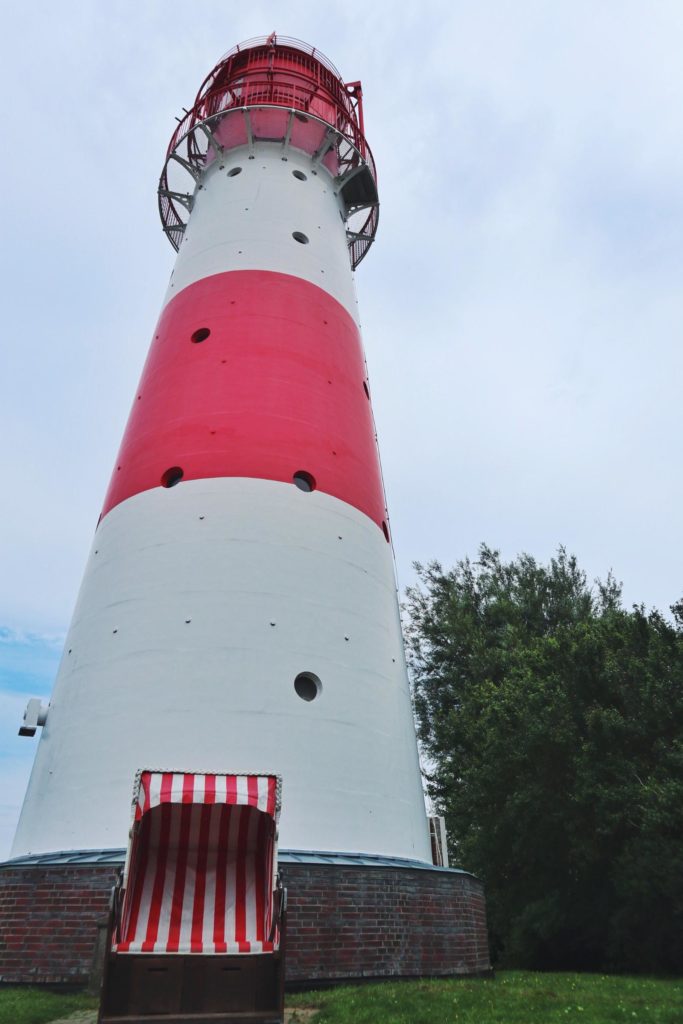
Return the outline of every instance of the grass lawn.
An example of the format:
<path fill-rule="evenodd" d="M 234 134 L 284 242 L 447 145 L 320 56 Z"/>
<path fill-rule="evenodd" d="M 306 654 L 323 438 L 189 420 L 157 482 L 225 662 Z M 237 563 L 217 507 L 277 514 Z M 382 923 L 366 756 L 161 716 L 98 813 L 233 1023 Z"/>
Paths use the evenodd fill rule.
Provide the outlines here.
<path fill-rule="evenodd" d="M 89 996 L 78 994 L 62 995 L 36 988 L 25 988 L 0 988 L 0 1024 L 45 1024 L 60 1017 L 64 1017 L 78 1010 L 83 1010 L 97 1007 L 98 1001 Z"/>
<path fill-rule="evenodd" d="M 306 1024 L 555 1024 L 571 1022 L 586 1024 L 683 1024 L 683 980 L 665 980 L 628 976 L 500 971 L 494 979 L 426 981 L 387 983 L 298 994 L 289 998 L 288 1006 L 318 1009 L 315 1015 L 301 1015 Z"/>
<path fill-rule="evenodd" d="M 626 976 L 500 971 L 494 979 L 425 981 L 373 984 L 291 995 L 287 1000 L 288 1007 L 295 1012 L 290 1024 L 554 1024 L 574 1022 L 587 1024 L 683 1024 L 683 980 L 667 980 Z M 83 995 L 60 995 L 35 989 L 0 988 L 0 1024 L 44 1024 L 77 1011 L 96 1008 L 97 1000 Z"/>

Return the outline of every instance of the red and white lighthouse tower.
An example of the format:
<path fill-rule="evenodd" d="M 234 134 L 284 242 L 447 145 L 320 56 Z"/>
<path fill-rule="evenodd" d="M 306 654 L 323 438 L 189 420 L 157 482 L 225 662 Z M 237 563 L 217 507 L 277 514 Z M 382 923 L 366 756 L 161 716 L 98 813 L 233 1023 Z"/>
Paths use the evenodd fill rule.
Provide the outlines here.
<path fill-rule="evenodd" d="M 283 778 L 280 860 L 290 892 L 289 979 L 477 972 L 488 968 L 482 887 L 469 873 L 433 866 L 405 663 L 390 536 L 354 287 L 354 271 L 373 241 L 378 219 L 377 175 L 364 134 L 360 83 L 347 85 L 327 58 L 301 42 L 274 36 L 237 46 L 209 74 L 171 139 L 158 191 L 162 226 L 178 255 L 107 493 L 48 710 L 31 701 L 24 732 L 43 730 L 9 862 L 0 866 L 0 904 L 8 892 L 8 956 L 0 952 L 0 977 L 7 981 L 72 980 L 88 973 L 87 949 L 111 883 L 111 864 L 121 862 L 128 835 L 132 779 L 142 766 L 198 772 L 275 772 Z M 51 949 L 40 965 L 24 966 L 19 950 L 32 933 L 37 886 L 49 892 Z"/>
<path fill-rule="evenodd" d="M 277 770 L 285 781 L 281 841 L 283 848 L 385 855 L 431 860 L 399 618 L 390 539 L 352 273 L 372 242 L 379 214 L 374 166 L 363 132 L 360 84 L 346 86 L 330 62 L 313 49 L 276 36 L 237 47 L 213 69 L 171 141 L 158 195 L 164 229 L 178 254 L 97 529 L 13 847 L 13 855 L 125 845 L 133 774 L 142 764 L 184 765 L 199 769 Z"/>

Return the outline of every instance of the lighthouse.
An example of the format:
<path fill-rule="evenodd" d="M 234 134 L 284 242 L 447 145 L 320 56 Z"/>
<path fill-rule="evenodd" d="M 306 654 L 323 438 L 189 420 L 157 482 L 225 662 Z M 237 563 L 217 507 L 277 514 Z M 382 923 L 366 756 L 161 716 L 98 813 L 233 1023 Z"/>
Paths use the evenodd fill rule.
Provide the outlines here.
<path fill-rule="evenodd" d="M 12 850 L 1 876 L 30 891 L 36 868 L 56 872 L 56 888 L 78 868 L 99 900 L 110 882 L 101 865 L 122 860 L 129 832 L 131 786 L 139 769 L 278 774 L 283 784 L 279 847 L 290 890 L 291 920 L 311 924 L 312 939 L 292 931 L 290 971 L 301 980 L 374 974 L 471 973 L 488 967 L 481 883 L 466 872 L 433 867 L 399 615 L 393 556 L 353 274 L 374 240 L 379 210 L 376 170 L 364 132 L 361 85 L 347 84 L 326 56 L 299 41 L 273 35 L 236 46 L 210 73 L 172 135 L 158 186 L 162 228 L 177 255 L 100 515 L 49 706 L 31 702 L 23 732 L 42 731 Z M 346 951 L 320 931 L 322 892 L 355 919 Z M 81 952 L 43 970 L 51 980 L 72 979 L 85 969 Z M 30 980 L 12 966 L 3 978 Z"/>
<path fill-rule="evenodd" d="M 374 165 L 363 134 L 361 85 L 348 86 L 318 51 L 274 37 L 236 48 L 209 75 L 171 141 L 159 191 L 162 225 L 178 253 L 96 531 L 17 830 L 12 855 L 125 845 L 132 780 L 141 765 L 182 765 L 202 770 L 278 771 L 285 782 L 280 844 L 289 849 L 390 855 L 431 861 L 400 625 L 390 536 L 354 287 L 354 270 L 373 240 L 379 210 Z"/>

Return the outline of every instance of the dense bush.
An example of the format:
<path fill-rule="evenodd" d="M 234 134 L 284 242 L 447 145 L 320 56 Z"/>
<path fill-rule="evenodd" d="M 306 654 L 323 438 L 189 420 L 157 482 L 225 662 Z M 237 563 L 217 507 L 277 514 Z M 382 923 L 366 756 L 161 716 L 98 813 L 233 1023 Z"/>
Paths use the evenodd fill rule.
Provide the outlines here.
<path fill-rule="evenodd" d="M 493 952 L 509 963 L 542 968 L 604 968 L 680 972 L 683 961 L 683 606 L 673 606 L 673 624 L 656 611 L 622 607 L 620 588 L 612 578 L 591 588 L 575 560 L 562 549 L 546 567 L 525 554 L 506 564 L 497 553 L 482 545 L 476 562 L 464 561 L 448 572 L 437 563 L 418 567 L 419 584 L 407 592 L 407 637 L 421 744 L 428 767 L 428 790 L 438 810 L 446 816 L 453 860 L 478 874 L 486 884 Z"/>

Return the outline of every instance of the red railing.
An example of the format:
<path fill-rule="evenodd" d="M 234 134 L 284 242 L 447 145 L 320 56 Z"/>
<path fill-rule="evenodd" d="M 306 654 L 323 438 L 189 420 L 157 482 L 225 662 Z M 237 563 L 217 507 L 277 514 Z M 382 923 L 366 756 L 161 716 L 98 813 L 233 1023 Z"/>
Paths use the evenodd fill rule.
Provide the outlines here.
<path fill-rule="evenodd" d="M 359 109 L 363 97 L 357 85 L 347 88 L 335 66 L 315 49 L 300 41 L 286 37 L 272 36 L 254 39 L 232 49 L 218 64 L 202 83 L 193 108 L 198 121 L 230 107 L 256 103 L 273 103 L 324 116 L 310 106 L 316 102 L 330 106 L 330 117 L 323 117 L 351 141 L 364 157 L 366 144 L 361 131 Z"/>

